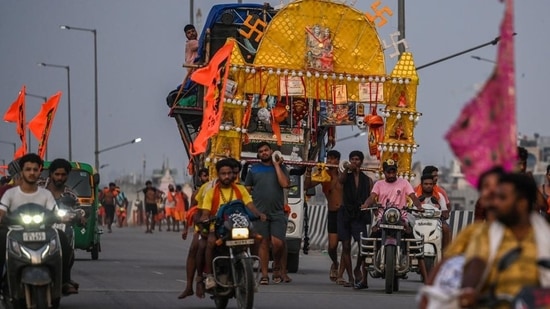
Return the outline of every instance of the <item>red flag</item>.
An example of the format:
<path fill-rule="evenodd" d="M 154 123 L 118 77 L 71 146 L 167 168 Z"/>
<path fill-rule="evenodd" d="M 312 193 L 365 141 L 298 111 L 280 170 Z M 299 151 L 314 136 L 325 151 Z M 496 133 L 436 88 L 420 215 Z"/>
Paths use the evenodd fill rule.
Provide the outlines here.
<path fill-rule="evenodd" d="M 223 103 L 225 92 L 226 82 L 229 71 L 230 58 L 234 44 L 234 41 L 229 41 L 216 52 L 207 66 L 197 70 L 191 75 L 191 79 L 199 84 L 203 85 L 208 88 L 204 98 L 206 104 L 203 113 L 203 118 L 200 131 L 191 146 L 191 155 L 197 155 L 205 152 L 207 145 L 209 139 L 218 133 L 223 113 Z"/>
<path fill-rule="evenodd" d="M 516 120 L 515 87 L 514 50 L 513 0 L 506 0 L 505 14 L 500 29 L 500 38 L 496 66 L 493 73 L 477 96 L 466 105 L 455 123 L 446 135 L 451 148 L 464 167 L 464 173 L 467 180 L 473 187 L 477 185 L 478 177 L 485 171 L 495 166 L 501 166 L 508 171 L 514 169 L 517 159 L 517 137 Z"/>
<path fill-rule="evenodd" d="M 23 155 L 27 152 L 26 133 L 26 127 L 25 129 L 26 122 L 25 101 L 26 87 L 23 85 L 19 93 L 17 98 L 10 106 L 4 115 L 4 121 L 9 122 L 14 122 L 17 124 L 16 131 L 20 138 L 22 145 L 20 149 L 14 155 L 14 159 L 18 158 Z"/>
<path fill-rule="evenodd" d="M 41 109 L 37 115 L 29 122 L 28 126 L 34 136 L 39 140 L 38 155 L 42 158 L 44 158 L 46 151 L 47 142 L 49 135 L 54 119 L 58 104 L 61 96 L 61 92 L 57 92 L 57 93 L 48 99 L 48 101 L 42 104 Z"/>

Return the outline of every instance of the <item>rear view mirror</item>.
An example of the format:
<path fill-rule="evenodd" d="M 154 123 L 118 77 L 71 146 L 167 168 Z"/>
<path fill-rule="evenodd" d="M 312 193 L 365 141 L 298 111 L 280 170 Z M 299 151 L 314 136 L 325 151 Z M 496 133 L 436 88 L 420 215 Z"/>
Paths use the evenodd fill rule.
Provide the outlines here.
<path fill-rule="evenodd" d="M 96 172 L 93 176 L 93 180 L 94 186 L 98 186 L 100 182 L 100 175 L 97 173 Z"/>

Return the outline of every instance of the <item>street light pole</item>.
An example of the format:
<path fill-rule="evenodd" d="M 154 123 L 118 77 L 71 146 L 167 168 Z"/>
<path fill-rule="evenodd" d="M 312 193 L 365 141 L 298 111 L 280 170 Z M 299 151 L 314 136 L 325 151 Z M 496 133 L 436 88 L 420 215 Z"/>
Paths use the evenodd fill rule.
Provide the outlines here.
<path fill-rule="evenodd" d="M 139 137 L 130 141 L 119 144 L 114 146 L 108 147 L 104 149 L 98 151 L 97 154 L 98 155 L 101 153 L 118 148 L 127 145 L 141 142 L 143 140 Z M 98 163 L 98 167 L 97 171 L 103 167 L 107 166 L 105 165 L 106 166 L 101 165 L 101 167 Z M 99 164 L 99 161 L 98 162 Z"/>
<path fill-rule="evenodd" d="M 67 73 L 67 99 L 68 105 L 67 103 L 68 111 L 68 160 L 72 162 L 72 136 L 71 113 L 71 98 L 70 89 L 71 91 L 70 84 L 70 66 L 52 64 L 44 63 L 38 63 L 39 66 L 65 69 Z"/>
<path fill-rule="evenodd" d="M 95 162 L 94 166 L 96 170 L 99 170 L 99 135 L 98 112 L 98 78 L 97 47 L 97 30 L 95 29 L 83 28 L 63 25 L 59 28 L 66 30 L 72 30 L 90 32 L 93 34 L 94 44 L 94 94 L 95 98 L 94 109 L 94 120 L 95 142 L 95 148 L 94 150 Z"/>
<path fill-rule="evenodd" d="M 405 0 L 398 0 L 398 27 L 399 35 L 398 39 L 400 40 L 405 39 Z M 400 53 L 404 53 L 406 51 L 405 48 L 404 44 L 399 44 L 398 47 Z"/>
<path fill-rule="evenodd" d="M 7 141 L 0 141 L 0 143 L 5 144 L 10 144 L 12 145 L 14 149 L 13 153 L 14 153 L 15 156 L 16 152 L 16 143 Z"/>
<path fill-rule="evenodd" d="M 34 94 L 26 92 L 25 95 L 30 97 L 37 98 L 43 100 L 44 103 L 47 102 L 47 97 Z M 31 151 L 31 132 L 29 127 L 27 134 L 28 134 L 28 153 L 32 152 Z M 46 150 L 47 152 L 47 149 Z"/>

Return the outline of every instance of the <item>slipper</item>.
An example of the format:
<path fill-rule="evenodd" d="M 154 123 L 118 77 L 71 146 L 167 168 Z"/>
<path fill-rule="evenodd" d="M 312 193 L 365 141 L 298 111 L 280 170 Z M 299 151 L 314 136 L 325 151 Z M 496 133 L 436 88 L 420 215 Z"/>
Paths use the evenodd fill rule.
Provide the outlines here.
<path fill-rule="evenodd" d="M 287 283 L 293 282 L 292 281 L 292 280 L 287 274 L 283 274 L 282 277 L 282 282 Z"/>
<path fill-rule="evenodd" d="M 352 285 L 351 283 L 342 278 L 338 278 L 336 281 L 336 284 L 341 285 L 345 287 L 351 287 Z"/>
<path fill-rule="evenodd" d="M 262 277 L 260 280 L 260 285 L 269 285 L 269 277 Z"/>
<path fill-rule="evenodd" d="M 273 271 L 272 279 L 275 284 L 281 283 L 282 281 L 281 272 L 279 268 L 275 268 L 274 266 Z"/>
<path fill-rule="evenodd" d="M 354 286 L 354 289 L 360 290 L 363 289 L 368 289 L 368 284 L 365 283 L 361 281 L 360 282 L 356 282 Z"/>

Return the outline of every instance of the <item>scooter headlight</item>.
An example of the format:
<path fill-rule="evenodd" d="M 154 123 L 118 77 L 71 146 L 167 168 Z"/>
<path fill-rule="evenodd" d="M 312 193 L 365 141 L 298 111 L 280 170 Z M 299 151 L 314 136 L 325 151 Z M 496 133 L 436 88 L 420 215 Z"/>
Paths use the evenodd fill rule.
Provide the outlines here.
<path fill-rule="evenodd" d="M 39 224 L 43 222 L 43 216 L 44 218 L 43 214 L 39 214 L 41 215 L 35 215 L 32 217 L 32 221 L 37 224 Z"/>
<path fill-rule="evenodd" d="M 247 228 L 233 228 L 231 231 L 232 239 L 248 239 L 249 237 L 249 229 Z"/>
<path fill-rule="evenodd" d="M 21 218 L 23 223 L 25 224 L 29 224 L 33 221 L 33 217 L 29 215 L 25 214 L 21 214 Z"/>
<path fill-rule="evenodd" d="M 401 217 L 399 210 L 395 208 L 390 208 L 392 209 L 388 209 L 384 214 L 384 216 L 386 223 L 393 224 L 398 223 L 400 219 L 400 215 Z"/>
<path fill-rule="evenodd" d="M 57 213 L 58 217 L 62 218 L 66 216 L 67 215 L 67 211 L 64 209 L 60 209 L 56 211 L 58 212 Z"/>

